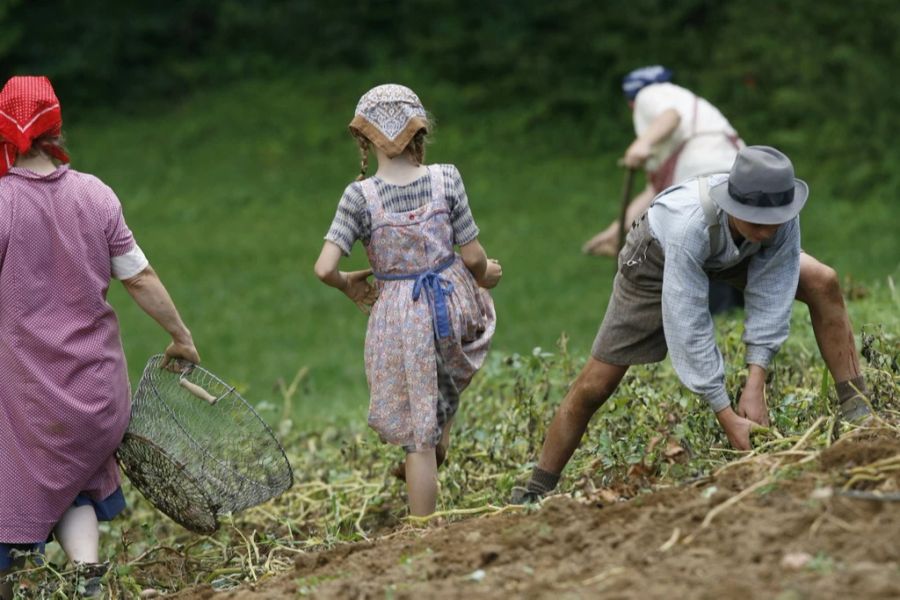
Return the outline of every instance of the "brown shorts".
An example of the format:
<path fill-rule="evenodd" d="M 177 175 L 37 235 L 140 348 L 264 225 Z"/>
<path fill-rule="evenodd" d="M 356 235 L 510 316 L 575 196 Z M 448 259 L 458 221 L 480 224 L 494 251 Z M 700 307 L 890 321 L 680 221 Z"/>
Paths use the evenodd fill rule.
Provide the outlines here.
<path fill-rule="evenodd" d="M 591 355 L 596 359 L 607 363 L 621 366 L 659 362 L 665 358 L 667 351 L 662 322 L 661 301 L 664 261 L 664 253 L 659 243 L 651 234 L 646 213 L 632 224 L 623 249 L 618 256 L 618 268 L 611 297 L 603 320 L 592 346 Z M 721 281 L 741 290 L 746 286 L 749 258 L 728 269 L 708 273 L 711 279 Z"/>

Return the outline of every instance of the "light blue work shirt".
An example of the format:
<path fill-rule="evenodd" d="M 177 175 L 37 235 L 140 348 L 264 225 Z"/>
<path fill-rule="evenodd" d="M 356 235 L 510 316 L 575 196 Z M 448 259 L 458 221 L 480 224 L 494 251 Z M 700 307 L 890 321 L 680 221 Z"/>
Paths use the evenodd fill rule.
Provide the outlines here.
<path fill-rule="evenodd" d="M 718 233 L 725 238 L 718 252 L 712 253 L 709 233 L 700 202 L 698 179 L 694 178 L 668 188 L 655 198 L 647 216 L 652 235 L 659 241 L 665 256 L 662 292 L 662 317 L 665 337 L 673 365 L 682 383 L 690 390 L 701 395 L 715 412 L 731 406 L 724 382 L 724 361 L 716 344 L 713 320 L 708 308 L 709 272 L 730 268 L 750 256 L 746 286 L 744 290 L 746 363 L 766 368 L 789 334 L 790 315 L 799 279 L 800 232 L 799 216 L 780 226 L 773 238 L 761 244 L 745 240 L 737 247 L 728 224 L 728 216 L 722 209 L 717 209 Z M 728 178 L 727 173 L 709 176 L 710 187 Z"/>

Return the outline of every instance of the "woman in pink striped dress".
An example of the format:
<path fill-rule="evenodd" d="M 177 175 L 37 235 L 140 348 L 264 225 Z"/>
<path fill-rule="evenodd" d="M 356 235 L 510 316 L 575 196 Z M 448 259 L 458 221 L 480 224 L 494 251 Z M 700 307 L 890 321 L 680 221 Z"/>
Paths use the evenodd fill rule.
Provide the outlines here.
<path fill-rule="evenodd" d="M 111 278 L 120 279 L 135 301 L 171 335 L 172 341 L 166 351 L 167 358 L 200 362 L 191 337 L 166 291 L 145 258 L 124 221 L 121 205 L 112 190 L 93 176 L 70 169 L 60 136 L 61 110 L 50 82 L 44 77 L 12 77 L 0 92 L 0 577 L 18 564 L 11 550 L 39 550 L 52 534 L 76 566 L 99 563 L 98 520 L 110 520 L 125 507 L 114 456 L 130 418 L 130 389 L 116 315 L 105 299 Z M 12 597 L 10 583 L 0 583 L 0 599 Z"/>

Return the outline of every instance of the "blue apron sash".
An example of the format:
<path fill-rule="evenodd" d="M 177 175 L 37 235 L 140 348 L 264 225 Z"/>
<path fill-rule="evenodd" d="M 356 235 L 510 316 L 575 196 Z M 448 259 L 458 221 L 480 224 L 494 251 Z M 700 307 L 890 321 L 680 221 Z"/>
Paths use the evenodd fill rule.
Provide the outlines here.
<path fill-rule="evenodd" d="M 438 274 L 452 265 L 456 259 L 455 255 L 448 260 L 434 268 L 422 272 L 409 274 L 386 274 L 374 273 L 376 279 L 388 281 L 399 280 L 414 280 L 412 295 L 413 302 L 418 300 L 424 288 L 432 316 L 434 331 L 439 339 L 452 336 L 451 323 L 447 303 L 447 297 L 452 293 L 454 288 L 452 282 Z"/>

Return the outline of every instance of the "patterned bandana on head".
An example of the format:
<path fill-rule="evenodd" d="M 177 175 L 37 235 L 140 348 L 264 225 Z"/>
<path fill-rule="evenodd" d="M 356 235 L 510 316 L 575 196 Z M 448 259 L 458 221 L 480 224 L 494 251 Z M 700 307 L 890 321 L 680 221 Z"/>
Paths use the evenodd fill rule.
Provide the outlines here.
<path fill-rule="evenodd" d="M 0 92 L 0 177 L 6 174 L 13 165 L 20 154 L 28 153 L 35 139 L 44 134 L 60 135 L 62 121 L 60 105 L 48 78 L 39 76 L 16 76 L 9 79 Z M 63 150 L 56 146 L 49 145 L 43 149 L 61 162 L 69 162 L 69 157 Z"/>
<path fill-rule="evenodd" d="M 634 100 L 639 91 L 650 84 L 667 82 L 672 79 L 672 71 L 660 65 L 655 65 L 651 66 L 646 66 L 632 71 L 623 78 L 622 88 L 624 93 L 628 100 Z"/>
<path fill-rule="evenodd" d="M 371 89 L 361 97 L 356 108 L 354 117 L 349 126 L 350 130 L 362 134 L 391 158 L 400 155 L 417 132 L 422 129 L 427 129 L 427 118 L 425 110 L 417 95 L 410 89 L 404 86 L 395 84 L 384 84 Z"/>

